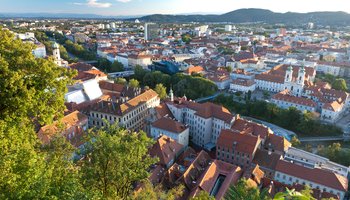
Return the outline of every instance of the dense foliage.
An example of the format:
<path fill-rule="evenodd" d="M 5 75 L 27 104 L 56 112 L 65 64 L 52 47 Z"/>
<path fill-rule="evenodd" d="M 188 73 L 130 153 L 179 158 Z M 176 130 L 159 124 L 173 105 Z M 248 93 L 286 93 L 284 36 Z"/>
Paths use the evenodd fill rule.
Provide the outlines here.
<path fill-rule="evenodd" d="M 260 191 L 259 188 L 251 186 L 250 187 L 246 179 L 240 179 L 237 184 L 229 188 L 225 195 L 225 200 L 267 200 L 271 199 L 268 195 L 267 190 L 264 190 Z"/>
<path fill-rule="evenodd" d="M 154 141 L 143 132 L 130 132 L 127 130 L 121 128 L 114 124 L 92 132 L 90 141 L 85 144 L 84 154 L 86 157 L 81 163 L 81 169 L 83 184 L 87 189 L 99 198 L 112 199 L 127 199 L 133 191 L 133 184 L 134 184 L 149 177 L 148 168 L 157 161 L 156 159 L 149 157 L 148 150 Z"/>
<path fill-rule="evenodd" d="M 159 71 L 154 71 L 152 72 L 145 70 L 140 66 L 135 66 L 135 73 L 134 78 L 138 80 L 144 86 L 148 86 L 151 88 L 155 88 L 157 84 L 162 83 L 169 91 L 171 86 L 175 96 L 181 96 L 186 95 L 190 99 L 196 99 L 201 97 L 210 96 L 214 94 L 218 89 L 216 85 L 211 81 L 200 76 L 195 76 L 197 75 L 192 76 L 186 75 L 179 73 L 171 76 L 163 73 Z"/>
<path fill-rule="evenodd" d="M 322 81 L 324 81 L 328 83 L 332 86 L 333 89 L 347 91 L 348 89 L 346 82 L 343 78 L 339 78 L 333 75 L 329 74 L 324 74 L 326 75 L 317 75 L 316 78 Z"/>
<path fill-rule="evenodd" d="M 65 108 L 64 103 L 64 95 L 67 91 L 66 86 L 71 83 L 74 72 L 57 66 L 50 60 L 38 59 L 32 55 L 32 45 L 23 43 L 7 31 L 1 29 L 0 34 L 0 147 L 0 199 L 127 199 L 131 198 L 133 186 L 149 176 L 148 169 L 156 160 L 148 156 L 148 149 L 154 142 L 143 132 L 130 132 L 120 128 L 116 125 L 106 127 L 100 130 L 91 130 L 80 161 L 74 163 L 73 153 L 78 151 L 63 136 L 54 137 L 49 145 L 43 145 L 38 139 L 35 131 L 39 124 L 50 124 L 54 120 L 59 120 Z"/>
<path fill-rule="evenodd" d="M 318 120 L 317 121 L 311 112 L 303 113 L 292 106 L 288 109 L 283 109 L 278 107 L 274 104 L 263 101 L 248 101 L 244 104 L 245 103 L 239 103 L 232 101 L 233 97 L 229 96 L 219 95 L 214 101 L 219 104 L 223 105 L 232 111 L 240 114 L 246 116 L 252 117 L 272 123 L 295 132 L 299 135 L 304 136 L 323 136 L 338 135 L 342 134 L 342 130 L 336 126 L 330 125 L 321 124 Z"/>
<path fill-rule="evenodd" d="M 317 150 L 317 154 L 328 158 L 332 161 L 343 165 L 345 166 L 349 166 L 350 164 L 350 158 L 349 160 L 350 154 L 350 149 L 348 148 L 342 148 L 342 147 L 340 143 L 333 143 L 333 144 L 326 147 L 322 146 L 319 146 Z"/>

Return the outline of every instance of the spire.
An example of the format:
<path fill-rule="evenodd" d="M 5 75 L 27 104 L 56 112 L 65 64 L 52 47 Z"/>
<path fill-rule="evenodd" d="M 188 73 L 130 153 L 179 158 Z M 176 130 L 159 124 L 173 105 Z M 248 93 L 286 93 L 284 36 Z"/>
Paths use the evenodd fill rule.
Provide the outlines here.
<path fill-rule="evenodd" d="M 186 102 L 187 100 L 187 98 L 185 94 L 184 94 L 183 98 Z"/>
<path fill-rule="evenodd" d="M 174 101 L 174 96 L 173 91 L 171 86 L 169 93 L 170 101 Z"/>

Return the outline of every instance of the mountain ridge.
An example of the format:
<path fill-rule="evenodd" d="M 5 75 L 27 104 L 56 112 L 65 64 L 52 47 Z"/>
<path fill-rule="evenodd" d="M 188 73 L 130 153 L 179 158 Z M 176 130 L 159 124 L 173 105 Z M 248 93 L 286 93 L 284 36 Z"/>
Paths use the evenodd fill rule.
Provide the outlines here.
<path fill-rule="evenodd" d="M 265 9 L 251 8 L 243 8 L 219 15 L 169 15 L 159 14 L 149 15 L 139 18 L 140 20 L 148 22 L 148 21 L 159 22 L 218 22 L 241 23 L 252 23 L 256 22 L 273 23 L 297 24 L 310 22 L 314 22 L 318 24 L 329 25 L 350 25 L 350 14 L 340 11 L 323 11 L 303 13 L 293 12 L 280 13 Z"/>

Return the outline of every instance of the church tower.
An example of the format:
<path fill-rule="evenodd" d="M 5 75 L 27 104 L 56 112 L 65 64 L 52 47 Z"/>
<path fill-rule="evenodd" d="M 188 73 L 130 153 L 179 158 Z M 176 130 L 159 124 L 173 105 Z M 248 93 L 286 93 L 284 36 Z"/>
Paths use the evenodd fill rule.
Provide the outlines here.
<path fill-rule="evenodd" d="M 55 62 L 56 62 L 61 60 L 59 46 L 55 41 L 52 46 L 53 50 L 53 54 Z"/>
<path fill-rule="evenodd" d="M 291 82 L 292 80 L 293 71 L 293 67 L 290 65 L 289 65 L 286 72 L 285 77 L 285 82 Z"/>
<path fill-rule="evenodd" d="M 297 83 L 300 85 L 304 86 L 305 76 L 305 70 L 304 66 L 301 66 L 299 69 Z"/>

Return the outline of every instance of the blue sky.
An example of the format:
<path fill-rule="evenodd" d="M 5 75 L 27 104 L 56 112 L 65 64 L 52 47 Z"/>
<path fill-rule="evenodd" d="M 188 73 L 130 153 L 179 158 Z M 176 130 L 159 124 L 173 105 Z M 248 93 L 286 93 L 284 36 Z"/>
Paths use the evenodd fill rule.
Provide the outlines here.
<path fill-rule="evenodd" d="M 135 15 L 154 14 L 158 13 L 163 14 L 194 13 L 213 13 L 217 14 L 227 12 L 241 8 L 263 8 L 278 12 L 286 12 L 290 11 L 297 12 L 324 11 L 344 11 L 350 13 L 349 0 L 0 0 L 0 12 L 14 12 L 18 13 L 31 12 L 62 13 L 84 13 L 106 15 Z"/>

